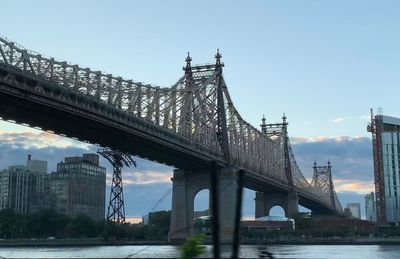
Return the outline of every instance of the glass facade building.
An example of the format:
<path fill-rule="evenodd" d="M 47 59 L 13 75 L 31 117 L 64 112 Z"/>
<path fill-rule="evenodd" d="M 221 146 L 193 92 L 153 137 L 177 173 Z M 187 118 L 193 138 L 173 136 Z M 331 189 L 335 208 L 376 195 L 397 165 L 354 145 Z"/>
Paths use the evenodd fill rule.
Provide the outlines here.
<path fill-rule="evenodd" d="M 360 203 L 348 203 L 346 207 L 350 209 L 351 215 L 354 219 L 355 218 L 361 219 L 361 208 Z"/>
<path fill-rule="evenodd" d="M 371 222 L 376 222 L 376 208 L 374 194 L 372 191 L 370 194 L 367 194 L 364 196 L 365 200 L 365 208 L 366 220 L 373 221 Z"/>
<path fill-rule="evenodd" d="M 376 205 L 376 209 L 377 219 L 379 224 L 397 223 L 400 222 L 400 197 L 399 193 L 400 187 L 400 178 L 399 180 L 400 170 L 400 119 L 393 117 L 381 115 L 373 116 L 371 111 L 371 123 L 367 129 L 372 133 L 373 147 L 375 183 Z"/>

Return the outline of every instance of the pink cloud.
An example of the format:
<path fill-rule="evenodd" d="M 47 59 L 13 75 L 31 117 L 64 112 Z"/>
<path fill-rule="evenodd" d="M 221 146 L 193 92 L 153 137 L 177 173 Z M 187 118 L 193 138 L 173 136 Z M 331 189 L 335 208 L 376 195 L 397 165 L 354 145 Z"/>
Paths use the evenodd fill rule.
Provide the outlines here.
<path fill-rule="evenodd" d="M 366 194 L 374 191 L 374 183 L 370 181 L 364 181 L 348 179 L 333 179 L 334 184 L 336 193 L 337 192 L 352 192 L 360 194 Z"/>

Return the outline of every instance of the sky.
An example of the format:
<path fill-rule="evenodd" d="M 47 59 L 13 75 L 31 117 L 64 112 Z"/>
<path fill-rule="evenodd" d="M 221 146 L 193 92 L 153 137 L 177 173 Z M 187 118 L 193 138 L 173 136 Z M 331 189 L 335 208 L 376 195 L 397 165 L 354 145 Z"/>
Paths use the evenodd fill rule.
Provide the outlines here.
<path fill-rule="evenodd" d="M 331 159 L 336 189 L 343 206 L 348 202 L 363 202 L 363 195 L 373 190 L 373 178 L 371 140 L 366 128 L 369 118 L 369 109 L 381 107 L 385 115 L 399 116 L 398 103 L 400 76 L 400 1 L 343 0 L 265 1 L 43 1 L 14 1 L 2 1 L 2 10 L 0 35 L 43 55 L 138 81 L 167 87 L 175 83 L 183 74 L 182 68 L 187 51 L 191 54 L 194 64 L 213 63 L 216 49 L 220 49 L 225 64 L 224 76 L 235 107 L 247 121 L 257 127 L 264 113 L 268 122 L 279 122 L 283 113 L 287 116 L 295 155 L 304 174 L 310 179 L 314 160 L 321 164 Z M 29 152 L 36 158 L 48 160 L 51 169 L 66 156 L 96 151 L 96 147 L 6 122 L 0 122 L 0 169 L 14 163 L 23 164 Z M 125 173 L 127 214 L 133 217 L 140 216 L 152 209 L 152 205 L 159 204 L 157 209 L 170 209 L 171 168 L 139 159 L 139 166 Z M 253 192 L 246 190 L 244 215 L 254 215 Z M 207 199 L 200 195 L 197 202 L 202 207 Z M 164 201 L 156 202 L 165 195 Z M 142 199 L 150 199 L 145 204 Z"/>

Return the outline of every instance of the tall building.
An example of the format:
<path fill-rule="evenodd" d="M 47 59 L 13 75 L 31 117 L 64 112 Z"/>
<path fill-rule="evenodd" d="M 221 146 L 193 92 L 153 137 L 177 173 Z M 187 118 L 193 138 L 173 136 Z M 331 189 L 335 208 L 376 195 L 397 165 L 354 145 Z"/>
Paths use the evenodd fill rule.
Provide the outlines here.
<path fill-rule="evenodd" d="M 374 116 L 371 108 L 371 123 L 368 127 L 368 131 L 372 133 L 374 165 L 375 191 L 377 218 L 378 224 L 397 223 L 400 221 L 400 196 L 398 192 L 400 188 L 399 170 L 400 166 L 400 119 L 393 117 L 381 115 Z"/>
<path fill-rule="evenodd" d="M 353 218 L 356 218 L 361 219 L 361 208 L 360 203 L 348 203 L 347 205 L 347 209 L 348 207 L 350 211 Z"/>
<path fill-rule="evenodd" d="M 99 156 L 96 154 L 83 154 L 83 157 L 66 157 L 64 161 L 57 164 L 57 172 L 51 173 L 50 187 L 55 196 L 55 203 L 54 207 L 57 212 L 63 213 L 72 216 L 79 214 L 85 214 L 95 220 L 101 220 L 105 218 L 105 199 L 106 177 L 106 168 L 99 166 Z"/>
<path fill-rule="evenodd" d="M 15 212 L 25 214 L 43 208 L 50 207 L 50 201 L 48 185 L 49 177 L 47 173 L 47 161 L 36 160 L 32 160 L 30 154 L 27 161 L 27 165 L 16 165 L 10 166 L 6 169 L 0 172 L 0 210 L 8 208 L 13 209 Z"/>
<path fill-rule="evenodd" d="M 373 221 L 371 222 L 376 222 L 376 208 L 375 203 L 374 194 L 372 191 L 370 194 L 366 194 L 364 198 L 365 198 L 365 206 L 366 220 Z"/>

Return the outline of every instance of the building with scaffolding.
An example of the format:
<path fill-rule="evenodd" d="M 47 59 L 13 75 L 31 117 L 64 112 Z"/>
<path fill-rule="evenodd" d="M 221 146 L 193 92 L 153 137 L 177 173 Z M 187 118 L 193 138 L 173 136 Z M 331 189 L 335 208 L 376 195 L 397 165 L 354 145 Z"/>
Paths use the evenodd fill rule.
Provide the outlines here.
<path fill-rule="evenodd" d="M 390 223 L 400 223 L 400 197 L 399 193 L 400 189 L 400 181 L 399 177 L 400 163 L 400 119 L 398 118 L 387 116 L 381 114 L 374 116 L 371 108 L 371 124 L 368 125 L 368 131 L 372 133 L 373 151 L 374 171 L 377 221 L 379 225 L 384 225 Z"/>

